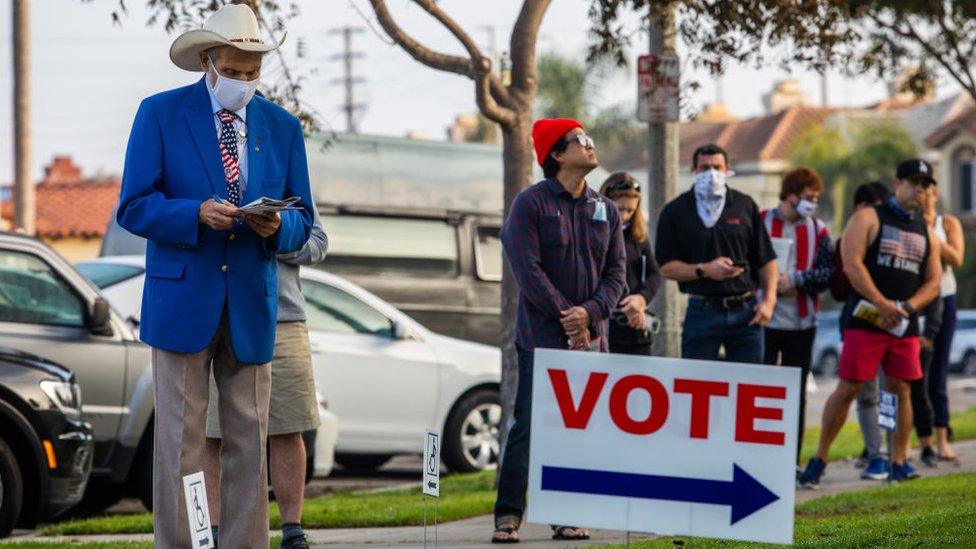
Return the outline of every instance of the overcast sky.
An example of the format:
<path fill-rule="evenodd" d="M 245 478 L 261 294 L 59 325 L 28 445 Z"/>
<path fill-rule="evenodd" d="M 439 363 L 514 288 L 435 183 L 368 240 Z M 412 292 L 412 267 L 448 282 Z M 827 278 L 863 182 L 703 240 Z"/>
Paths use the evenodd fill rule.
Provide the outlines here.
<path fill-rule="evenodd" d="M 146 27 L 145 0 L 126 0 L 131 12 L 121 28 L 111 23 L 110 14 L 118 0 L 31 0 L 31 74 L 34 165 L 37 175 L 54 154 L 70 154 L 88 172 L 120 173 L 130 123 L 140 100 L 151 93 L 192 83 L 200 76 L 177 68 L 168 60 L 168 49 L 174 37 L 158 27 Z M 300 37 L 307 45 L 308 59 L 295 66 L 297 71 L 307 76 L 305 99 L 331 127 L 341 132 L 346 125 L 340 110 L 344 91 L 331 80 L 341 76 L 341 65 L 330 58 L 341 51 L 341 38 L 327 31 L 348 24 L 366 29 L 354 37 L 354 48 L 364 54 L 354 68 L 366 81 L 356 89 L 357 100 L 368 106 L 360 116 L 360 133 L 403 135 L 408 131 L 419 131 L 440 140 L 457 114 L 475 111 L 472 83 L 465 78 L 428 69 L 382 39 L 374 22 L 363 19 L 371 13 L 367 0 L 297 0 L 303 13 L 291 22 L 285 52 L 294 56 Z M 460 22 L 488 51 L 493 28 L 497 50 L 505 50 L 521 0 L 493 0 L 489 3 L 466 0 L 441 0 L 440 5 Z M 582 58 L 587 46 L 587 0 L 559 0 L 551 5 L 541 30 L 539 49 Z M 11 0 L 0 0 L 0 182 L 10 182 L 13 174 L 12 117 Z M 741 117 L 762 113 L 761 97 L 779 80 L 789 77 L 783 70 L 733 66 L 723 80 L 724 98 L 732 113 Z M 388 0 L 401 25 L 421 41 L 444 52 L 463 53 L 459 45 L 423 11 L 404 0 Z M 829 75 L 829 102 L 833 105 L 861 105 L 884 97 L 884 84 L 865 77 L 855 80 Z M 635 78 L 625 74 L 607 81 L 601 88 L 598 104 L 632 103 L 636 94 Z M 697 79 L 703 86 L 691 99 L 697 107 L 716 98 L 715 82 L 709 75 L 690 72 L 682 77 Z M 820 100 L 820 80 L 816 75 L 801 73 L 793 75 L 816 103 Z M 631 58 L 643 52 L 631 51 Z"/>

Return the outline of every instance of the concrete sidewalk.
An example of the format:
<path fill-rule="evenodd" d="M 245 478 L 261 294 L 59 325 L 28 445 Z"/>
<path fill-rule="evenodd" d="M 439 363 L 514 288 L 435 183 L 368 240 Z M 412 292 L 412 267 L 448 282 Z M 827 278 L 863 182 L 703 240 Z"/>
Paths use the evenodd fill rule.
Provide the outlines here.
<path fill-rule="evenodd" d="M 367 546 L 373 548 L 424 548 L 424 529 L 420 527 L 396 527 L 392 528 L 370 528 L 311 530 L 307 531 L 312 546 L 322 548 Z M 439 525 L 437 531 L 437 541 L 439 547 L 497 547 L 490 543 L 493 522 L 492 517 L 486 515 Z M 834 462 L 829 464 L 819 490 L 799 490 L 796 497 L 797 503 L 820 497 L 859 490 L 881 485 L 880 481 L 866 481 L 859 478 L 860 470 L 855 468 L 852 462 Z M 615 543 L 624 544 L 627 538 L 624 532 L 592 530 L 592 540 L 572 543 L 551 540 L 551 529 L 544 525 L 525 524 L 520 531 L 521 541 L 516 547 L 554 549 Z M 935 476 L 976 470 L 976 440 L 954 442 L 953 447 L 960 457 L 960 466 L 942 465 L 935 469 L 919 467 L 923 477 Z M 110 542 L 151 540 L 151 534 L 138 535 L 41 537 L 32 535 L 11 539 L 7 543 L 22 541 L 42 541 L 67 544 L 76 541 L 95 541 Z M 432 526 L 427 530 L 428 547 L 434 547 L 434 530 Z M 642 534 L 631 534 L 631 540 L 650 537 Z M 433 506 L 429 515 L 433 517 Z"/>

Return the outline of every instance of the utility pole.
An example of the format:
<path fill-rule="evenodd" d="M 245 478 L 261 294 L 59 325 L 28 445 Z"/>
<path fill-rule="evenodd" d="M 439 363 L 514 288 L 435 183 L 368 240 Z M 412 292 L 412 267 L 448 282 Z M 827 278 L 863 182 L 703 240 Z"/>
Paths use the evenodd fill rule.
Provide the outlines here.
<path fill-rule="evenodd" d="M 14 228 L 22 230 L 28 234 L 35 235 L 35 206 L 34 187 L 31 177 L 32 151 L 30 119 L 29 44 L 29 11 L 28 0 L 12 0 L 13 19 L 13 47 L 14 87 L 14 153 L 15 175 L 14 198 L 15 209 L 14 218 Z"/>
<path fill-rule="evenodd" d="M 356 118 L 357 112 L 366 106 L 355 101 L 355 85 L 366 81 L 361 77 L 354 77 L 353 64 L 354 59 L 363 59 L 363 53 L 354 51 L 352 47 L 352 35 L 364 32 L 364 28 L 347 26 L 329 30 L 329 35 L 336 35 L 341 34 L 343 38 L 343 53 L 332 56 L 331 59 L 342 61 L 344 74 L 342 78 L 333 79 L 331 83 L 338 83 L 343 85 L 345 90 L 345 100 L 342 108 L 346 116 L 346 132 L 351 133 L 357 133 Z"/>
<path fill-rule="evenodd" d="M 649 122 L 648 127 L 648 189 L 647 214 L 653 228 L 665 204 L 677 195 L 677 181 L 679 162 L 678 137 L 678 122 Z M 663 324 L 661 334 L 653 340 L 654 354 L 660 356 L 680 357 L 680 334 L 682 302 L 686 302 L 679 293 L 675 282 L 667 281 L 660 289 L 652 302 L 652 310 L 656 311 Z M 671 6 L 659 8 L 652 7 L 649 19 L 649 54 L 676 53 L 675 9 Z"/>

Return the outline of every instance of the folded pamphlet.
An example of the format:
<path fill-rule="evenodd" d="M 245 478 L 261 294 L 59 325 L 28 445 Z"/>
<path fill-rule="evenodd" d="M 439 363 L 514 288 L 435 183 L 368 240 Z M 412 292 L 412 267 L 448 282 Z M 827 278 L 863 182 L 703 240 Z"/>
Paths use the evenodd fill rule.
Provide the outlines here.
<path fill-rule="evenodd" d="M 289 198 L 280 200 L 263 197 L 238 208 L 238 212 L 245 214 L 260 214 L 270 212 L 278 212 L 288 210 L 299 210 L 303 208 L 294 205 L 301 201 L 299 196 L 294 196 Z"/>
<path fill-rule="evenodd" d="M 876 306 L 867 300 L 861 299 L 855 307 L 851 316 L 869 323 L 890 333 L 896 337 L 903 337 L 907 330 L 909 325 L 909 319 L 902 317 L 897 325 L 892 328 L 886 328 L 882 323 L 881 316 Z"/>

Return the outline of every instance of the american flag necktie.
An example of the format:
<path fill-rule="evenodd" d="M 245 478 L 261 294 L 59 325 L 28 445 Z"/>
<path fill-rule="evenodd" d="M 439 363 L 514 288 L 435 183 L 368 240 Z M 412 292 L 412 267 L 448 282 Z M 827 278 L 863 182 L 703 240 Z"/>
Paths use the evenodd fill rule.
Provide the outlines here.
<path fill-rule="evenodd" d="M 237 133 L 234 126 L 236 114 L 224 108 L 217 113 L 221 124 L 221 129 L 219 139 L 221 158 L 227 183 L 229 201 L 236 206 L 240 205 L 241 200 L 240 185 L 239 157 L 237 147 Z"/>

